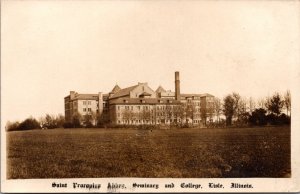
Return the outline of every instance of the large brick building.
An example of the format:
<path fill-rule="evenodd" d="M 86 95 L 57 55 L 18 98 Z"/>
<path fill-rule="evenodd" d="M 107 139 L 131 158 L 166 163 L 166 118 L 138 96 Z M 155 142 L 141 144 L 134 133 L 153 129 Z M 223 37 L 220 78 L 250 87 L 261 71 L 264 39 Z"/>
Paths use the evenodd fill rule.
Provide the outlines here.
<path fill-rule="evenodd" d="M 136 85 L 122 89 L 117 84 L 107 95 L 100 92 L 97 94 L 80 94 L 73 91 L 72 90 L 68 96 L 64 98 L 65 104 L 65 117 L 67 122 L 71 122 L 75 114 L 84 116 L 87 115 L 106 115 L 108 123 L 124 125 L 159 124 L 187 124 L 199 125 L 206 122 L 207 118 L 211 117 L 213 113 L 213 106 L 214 96 L 207 94 L 180 94 L 180 87 L 179 72 L 175 72 L 175 93 L 170 90 L 166 90 L 161 86 L 158 87 L 156 91 L 152 90 L 147 83 L 139 83 Z M 93 124 L 96 124 L 96 119 Z"/>

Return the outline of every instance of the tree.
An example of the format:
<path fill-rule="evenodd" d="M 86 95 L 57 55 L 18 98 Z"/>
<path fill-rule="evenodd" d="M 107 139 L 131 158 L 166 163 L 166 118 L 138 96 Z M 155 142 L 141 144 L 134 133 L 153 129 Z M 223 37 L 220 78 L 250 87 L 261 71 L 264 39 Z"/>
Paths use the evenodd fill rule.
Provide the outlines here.
<path fill-rule="evenodd" d="M 20 123 L 18 121 L 14 122 L 12 122 L 8 121 L 5 128 L 6 128 L 7 131 L 15 131 L 19 130 L 19 127 Z"/>
<path fill-rule="evenodd" d="M 57 127 L 56 121 L 54 117 L 54 116 L 47 114 L 46 115 L 44 120 L 45 122 L 43 126 L 43 127 L 48 129 L 52 129 Z"/>
<path fill-rule="evenodd" d="M 146 120 L 147 124 L 149 120 L 150 122 L 151 115 L 151 111 L 150 113 L 149 107 L 145 106 L 144 106 L 142 111 L 140 115 L 141 120 L 143 120 L 144 125 Z"/>
<path fill-rule="evenodd" d="M 233 115 L 238 121 L 241 114 L 241 96 L 237 93 L 233 92 L 232 95 L 233 100 L 234 98 L 233 109 Z"/>
<path fill-rule="evenodd" d="M 60 128 L 62 128 L 65 122 L 65 117 L 61 114 L 60 114 L 56 116 L 55 121 L 56 119 L 56 124 L 57 126 L 55 127 Z"/>
<path fill-rule="evenodd" d="M 134 116 L 133 111 L 128 108 L 128 109 L 123 110 L 122 115 L 123 121 L 128 122 L 128 124 L 129 124 L 133 117 Z"/>
<path fill-rule="evenodd" d="M 272 97 L 267 99 L 266 106 L 268 111 L 269 111 L 277 116 L 281 113 L 281 109 L 283 108 L 284 103 L 279 94 L 280 93 L 274 93 Z"/>
<path fill-rule="evenodd" d="M 204 121 L 204 125 L 208 124 L 207 123 L 208 111 L 206 106 L 204 106 L 200 108 L 200 112 L 201 120 Z"/>
<path fill-rule="evenodd" d="M 72 116 L 72 122 L 73 128 L 76 128 L 81 127 L 82 116 L 79 112 L 75 112 Z"/>
<path fill-rule="evenodd" d="M 179 123 L 179 119 L 180 121 L 181 126 L 184 119 L 184 109 L 182 104 L 179 105 L 175 105 L 173 108 L 173 113 L 175 120 L 176 118 L 176 122 L 177 126 Z"/>
<path fill-rule="evenodd" d="M 284 105 L 287 112 L 287 116 L 291 116 L 291 95 L 289 90 L 288 89 L 284 95 Z"/>
<path fill-rule="evenodd" d="M 18 128 L 20 130 L 25 130 L 36 129 L 40 129 L 41 127 L 38 121 L 35 119 L 31 117 L 26 119 L 22 122 L 21 122 Z"/>
<path fill-rule="evenodd" d="M 232 119 L 235 112 L 235 100 L 232 95 L 228 95 L 224 98 L 223 111 L 226 118 L 226 125 L 229 126 L 232 124 Z"/>
<path fill-rule="evenodd" d="M 220 99 L 215 97 L 214 100 L 214 111 L 216 115 L 217 119 L 217 123 L 219 123 L 220 119 L 221 109 L 221 100 Z"/>
<path fill-rule="evenodd" d="M 89 113 L 83 116 L 83 122 L 85 127 L 89 128 L 94 126 L 96 121 L 96 116 L 94 112 L 89 112 Z"/>
<path fill-rule="evenodd" d="M 206 105 L 207 115 L 209 119 L 209 121 L 213 121 L 213 117 L 215 112 L 214 102 L 208 102 Z"/>
<path fill-rule="evenodd" d="M 249 99 L 249 112 L 252 113 L 255 109 L 256 105 L 255 101 L 251 96 Z"/>
<path fill-rule="evenodd" d="M 41 116 L 42 117 L 39 117 L 38 121 L 40 124 L 41 128 L 45 128 L 45 126 L 46 122 L 45 117 Z"/>
<path fill-rule="evenodd" d="M 191 118 L 192 122 L 193 125 L 194 122 L 194 115 L 196 111 L 196 107 L 194 103 L 192 101 L 188 101 L 186 104 L 185 108 L 186 118 Z M 205 119 L 206 121 L 206 118 Z"/>
<path fill-rule="evenodd" d="M 64 116 L 60 114 L 56 116 L 48 114 L 46 114 L 45 117 L 41 117 L 39 118 L 39 122 L 42 128 L 51 129 L 62 127 L 63 127 L 65 123 L 65 120 Z"/>
<path fill-rule="evenodd" d="M 169 121 L 170 124 L 171 122 L 173 111 L 173 109 L 171 105 L 166 105 L 165 107 L 165 111 L 164 112 L 167 123 Z"/>
<path fill-rule="evenodd" d="M 102 127 L 109 123 L 109 116 L 108 111 L 104 111 L 101 113 L 97 113 L 96 116 L 96 126 L 98 127 Z"/>
<path fill-rule="evenodd" d="M 257 108 L 259 109 L 260 108 L 264 109 L 267 107 L 265 106 L 267 101 L 266 100 L 265 98 L 259 98 L 257 101 Z"/>
<path fill-rule="evenodd" d="M 258 108 L 260 109 L 256 109 L 254 110 L 249 118 L 249 122 L 253 125 L 265 125 L 267 123 L 266 110 L 262 108 Z"/>
<path fill-rule="evenodd" d="M 239 125 L 243 125 L 247 124 L 249 115 L 248 111 L 247 113 L 247 108 L 246 99 L 242 98 L 240 98 L 236 107 L 237 120 L 237 124 Z"/>

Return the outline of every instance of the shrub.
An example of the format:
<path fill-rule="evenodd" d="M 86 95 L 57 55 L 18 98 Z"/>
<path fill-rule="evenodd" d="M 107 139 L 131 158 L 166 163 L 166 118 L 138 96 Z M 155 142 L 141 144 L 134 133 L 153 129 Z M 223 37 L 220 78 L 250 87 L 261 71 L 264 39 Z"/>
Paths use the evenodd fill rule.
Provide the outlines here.
<path fill-rule="evenodd" d="M 279 115 L 278 119 L 280 124 L 283 125 L 290 125 L 290 121 L 291 121 L 289 116 L 287 116 L 287 115 L 283 113 Z"/>
<path fill-rule="evenodd" d="M 280 123 L 279 122 L 278 118 L 275 114 L 271 113 L 272 114 L 267 115 L 267 120 L 268 124 L 272 125 L 276 125 Z"/>
<path fill-rule="evenodd" d="M 261 126 L 266 124 L 267 123 L 266 110 L 262 109 L 262 108 L 258 109 L 255 109 L 249 117 L 249 123 L 252 125 L 257 125 Z"/>
<path fill-rule="evenodd" d="M 19 130 L 19 127 L 20 123 L 18 122 L 11 122 L 13 123 L 9 122 L 6 124 L 6 130 L 9 131 L 15 131 Z"/>
<path fill-rule="evenodd" d="M 18 130 L 24 130 L 37 129 L 41 129 L 41 127 L 39 123 L 36 119 L 32 118 L 29 118 L 20 123 L 19 127 L 18 125 Z"/>

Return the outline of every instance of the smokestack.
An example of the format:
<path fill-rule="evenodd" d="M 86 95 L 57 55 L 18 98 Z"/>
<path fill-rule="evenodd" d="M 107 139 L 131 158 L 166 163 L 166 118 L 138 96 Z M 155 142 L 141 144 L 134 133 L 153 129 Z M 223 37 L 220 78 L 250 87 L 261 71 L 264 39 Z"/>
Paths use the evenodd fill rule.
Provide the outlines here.
<path fill-rule="evenodd" d="M 175 100 L 180 100 L 180 84 L 179 73 L 177 70 L 175 73 Z"/>

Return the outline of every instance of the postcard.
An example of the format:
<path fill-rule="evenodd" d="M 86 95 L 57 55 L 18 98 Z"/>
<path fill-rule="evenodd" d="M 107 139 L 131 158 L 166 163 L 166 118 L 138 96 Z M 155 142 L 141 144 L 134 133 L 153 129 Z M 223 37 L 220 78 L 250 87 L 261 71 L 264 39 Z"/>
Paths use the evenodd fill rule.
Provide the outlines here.
<path fill-rule="evenodd" d="M 115 1 L 89 1 L 77 0 L 71 1 L 1 0 L 1 192 L 8 193 L 30 192 L 35 193 L 82 193 L 89 192 L 98 193 L 115 192 L 119 193 L 232 192 L 300 192 L 300 169 L 300 119 L 300 95 L 299 91 L 300 75 L 300 1 L 258 1 L 242 0 L 238 1 L 178 0 L 139 1 L 135 0 Z"/>

